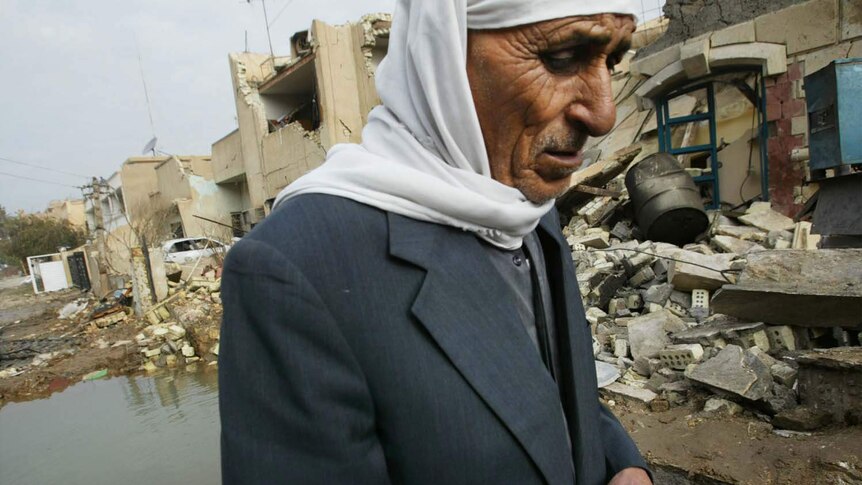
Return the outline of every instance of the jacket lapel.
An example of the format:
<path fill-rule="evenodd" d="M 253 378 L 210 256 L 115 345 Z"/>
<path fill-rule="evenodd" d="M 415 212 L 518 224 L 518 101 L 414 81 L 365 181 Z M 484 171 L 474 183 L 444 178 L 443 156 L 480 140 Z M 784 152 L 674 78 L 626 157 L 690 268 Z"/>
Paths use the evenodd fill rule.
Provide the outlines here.
<path fill-rule="evenodd" d="M 597 382 L 590 334 L 571 256 L 571 251 L 560 230 L 555 209 L 541 220 L 538 231 L 543 247 L 555 308 L 561 371 L 558 383 L 572 443 L 574 465 L 579 483 L 592 483 L 592 478 L 605 476 L 605 450 L 595 444 L 595 440 L 599 439 L 599 423 Z"/>
<path fill-rule="evenodd" d="M 468 383 L 515 437 L 542 473 L 548 483 L 569 483 L 573 481 L 571 463 L 565 451 L 568 447 L 556 385 L 544 367 L 537 351 L 517 317 L 518 313 L 506 287 L 474 235 L 464 231 L 389 214 L 390 254 L 426 270 L 426 277 L 412 307 L 412 311 Z"/>

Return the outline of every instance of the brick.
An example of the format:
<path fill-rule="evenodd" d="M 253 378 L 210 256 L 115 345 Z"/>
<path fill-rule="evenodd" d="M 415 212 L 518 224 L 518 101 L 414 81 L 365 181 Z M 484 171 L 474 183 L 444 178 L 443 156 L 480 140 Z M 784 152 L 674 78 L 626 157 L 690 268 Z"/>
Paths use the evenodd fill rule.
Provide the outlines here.
<path fill-rule="evenodd" d="M 782 104 L 782 117 L 788 119 L 801 116 L 806 116 L 806 103 L 804 99 L 796 99 L 792 98 Z"/>
<path fill-rule="evenodd" d="M 775 127 L 777 136 L 782 137 L 786 137 L 791 136 L 792 125 L 792 121 L 790 117 L 781 117 L 783 118 L 775 121 Z"/>
<path fill-rule="evenodd" d="M 781 119 L 782 115 L 782 110 L 781 101 L 774 97 L 767 94 L 767 121 L 772 122 Z"/>
<path fill-rule="evenodd" d="M 659 359 L 664 366 L 677 370 L 685 370 L 690 365 L 701 361 L 704 354 L 704 348 L 699 344 L 681 344 L 677 345 L 671 345 L 659 352 Z"/>

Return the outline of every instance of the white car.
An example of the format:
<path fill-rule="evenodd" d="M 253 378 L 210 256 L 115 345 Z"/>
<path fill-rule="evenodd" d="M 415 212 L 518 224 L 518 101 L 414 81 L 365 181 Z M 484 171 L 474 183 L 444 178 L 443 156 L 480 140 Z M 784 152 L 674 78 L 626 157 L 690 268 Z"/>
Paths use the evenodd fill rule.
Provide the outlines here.
<path fill-rule="evenodd" d="M 187 264 L 196 262 L 200 258 L 212 257 L 217 254 L 225 254 L 230 247 L 214 239 L 203 237 L 193 237 L 191 238 L 186 238 L 170 240 L 164 243 L 163 250 L 165 257 L 165 261 L 180 264 Z"/>

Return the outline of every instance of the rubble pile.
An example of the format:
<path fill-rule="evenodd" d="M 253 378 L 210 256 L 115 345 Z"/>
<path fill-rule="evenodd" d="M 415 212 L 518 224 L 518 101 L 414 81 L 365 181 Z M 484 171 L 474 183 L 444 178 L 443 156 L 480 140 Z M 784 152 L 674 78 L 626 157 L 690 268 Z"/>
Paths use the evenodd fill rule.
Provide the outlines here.
<path fill-rule="evenodd" d="M 149 310 L 145 316 L 150 324 L 136 339 L 141 351 L 147 360 L 144 365 L 145 370 L 152 372 L 162 367 L 173 367 L 179 364 L 192 364 L 203 360 L 211 365 L 216 365 L 219 351 L 221 304 L 220 292 L 221 284 L 220 269 L 207 269 L 201 277 L 191 279 L 187 282 L 169 283 L 169 298 Z"/>
<path fill-rule="evenodd" d="M 580 291 L 593 336 L 595 356 L 606 398 L 644 403 L 656 413 L 706 397 L 705 413 L 739 414 L 744 409 L 771 421 L 773 425 L 808 430 L 823 424 L 822 413 L 800 410 L 798 355 L 807 348 L 850 347 L 855 356 L 862 354 L 862 252 L 855 250 L 816 250 L 817 238 L 810 235 L 810 223 L 798 223 L 772 210 L 768 203 L 755 202 L 742 213 L 709 213 L 710 229 L 697 242 L 679 247 L 668 243 L 638 240 L 641 234 L 628 209 L 626 190 L 616 179 L 608 186 L 621 196 L 599 196 L 571 212 L 575 215 L 564 229 L 576 266 Z M 830 297 L 843 308 L 826 312 L 819 310 Z M 805 310 L 801 319 L 794 306 L 815 303 L 816 310 Z M 618 380 L 608 379 L 608 364 L 616 367 Z M 800 414 L 812 418 L 800 421 Z"/>

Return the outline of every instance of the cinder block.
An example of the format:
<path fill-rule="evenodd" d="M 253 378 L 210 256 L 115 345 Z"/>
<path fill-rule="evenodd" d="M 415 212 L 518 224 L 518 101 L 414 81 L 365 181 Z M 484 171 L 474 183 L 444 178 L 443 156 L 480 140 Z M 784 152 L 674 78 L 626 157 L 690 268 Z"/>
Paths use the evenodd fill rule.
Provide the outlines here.
<path fill-rule="evenodd" d="M 787 44 L 787 55 L 792 55 L 805 51 L 837 43 L 838 0 L 813 0 L 802 3 L 771 13 L 763 15 L 755 19 L 755 29 L 757 42 L 763 42 L 781 44 Z"/>
<path fill-rule="evenodd" d="M 692 305 L 690 309 L 690 313 L 694 318 L 702 319 L 709 316 L 709 294 L 708 290 L 698 289 L 692 291 Z"/>
<path fill-rule="evenodd" d="M 685 317 L 689 315 L 687 309 L 681 305 L 675 302 L 669 300 L 666 304 L 665 308 L 672 313 L 680 317 Z"/>
<path fill-rule="evenodd" d="M 727 45 L 756 42 L 756 36 L 754 21 L 750 21 L 739 24 L 714 32 L 711 37 L 711 43 L 712 47 L 719 47 Z"/>
<path fill-rule="evenodd" d="M 700 362 L 704 354 L 704 350 L 702 346 L 698 344 L 680 344 L 669 346 L 664 350 L 659 353 L 659 360 L 667 367 L 678 370 L 685 370 L 689 364 Z"/>

